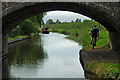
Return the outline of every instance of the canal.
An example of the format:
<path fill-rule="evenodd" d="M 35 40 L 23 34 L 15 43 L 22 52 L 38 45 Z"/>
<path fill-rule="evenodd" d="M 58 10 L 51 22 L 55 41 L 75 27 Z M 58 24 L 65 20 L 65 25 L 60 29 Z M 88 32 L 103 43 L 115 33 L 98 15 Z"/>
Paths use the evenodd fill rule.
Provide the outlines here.
<path fill-rule="evenodd" d="M 79 58 L 79 52 L 82 48 L 82 46 L 81 46 L 76 42 L 67 38 L 66 37 L 68 36 L 61 34 L 55 33 L 52 33 L 48 34 L 41 34 L 38 36 L 34 37 L 9 45 L 9 47 L 8 54 L 9 52 L 8 61 L 8 69 L 10 78 L 85 78 L 84 75 L 84 71 L 80 63 Z"/>

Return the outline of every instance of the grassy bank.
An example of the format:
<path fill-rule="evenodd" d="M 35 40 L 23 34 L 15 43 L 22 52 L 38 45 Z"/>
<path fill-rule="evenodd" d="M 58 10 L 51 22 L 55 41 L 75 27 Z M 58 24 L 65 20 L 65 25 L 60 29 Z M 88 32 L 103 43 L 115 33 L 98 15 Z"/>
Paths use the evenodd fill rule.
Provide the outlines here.
<path fill-rule="evenodd" d="M 84 47 L 82 48 L 84 49 L 91 49 L 92 47 L 91 43 L 90 42 L 91 40 L 90 31 L 93 26 L 93 25 L 97 25 L 97 28 L 100 30 L 99 35 L 97 42 L 97 48 L 109 48 L 109 42 L 108 31 L 101 25 L 97 22 L 93 21 L 89 21 L 85 22 L 82 22 L 68 23 L 57 24 L 47 25 L 48 27 L 49 25 L 50 31 L 55 32 L 63 33 L 64 34 L 69 35 L 68 39 L 69 38 L 77 42 Z"/>
<path fill-rule="evenodd" d="M 38 35 L 38 33 L 32 33 L 29 35 L 17 35 L 13 37 L 8 36 L 10 37 L 8 37 L 8 41 L 11 40 L 20 38 L 31 37 L 34 35 Z"/>
<path fill-rule="evenodd" d="M 20 38 L 29 37 L 27 36 L 18 35 L 18 36 L 13 37 L 15 38 L 10 37 L 9 36 L 8 41 L 11 40 Z"/>
<path fill-rule="evenodd" d="M 102 62 L 98 62 L 94 61 L 95 62 L 91 62 L 87 64 L 84 66 L 87 71 L 97 74 L 98 78 L 112 78 L 118 80 L 120 80 L 120 75 L 119 68 L 120 70 L 120 65 L 111 63 Z"/>

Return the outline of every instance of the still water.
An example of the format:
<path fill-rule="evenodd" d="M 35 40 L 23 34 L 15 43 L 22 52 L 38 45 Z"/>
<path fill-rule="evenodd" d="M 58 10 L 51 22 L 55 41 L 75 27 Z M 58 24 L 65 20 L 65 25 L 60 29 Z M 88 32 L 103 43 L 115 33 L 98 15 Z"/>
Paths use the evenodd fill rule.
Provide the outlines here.
<path fill-rule="evenodd" d="M 84 78 L 84 72 L 79 60 L 79 52 L 82 47 L 77 43 L 72 40 L 70 40 L 66 38 L 68 36 L 61 34 L 55 33 L 51 33 L 49 34 L 40 34 L 40 36 L 34 37 L 33 38 L 18 42 L 13 44 L 9 46 L 9 55 L 8 59 L 9 67 L 9 74 L 11 78 Z"/>

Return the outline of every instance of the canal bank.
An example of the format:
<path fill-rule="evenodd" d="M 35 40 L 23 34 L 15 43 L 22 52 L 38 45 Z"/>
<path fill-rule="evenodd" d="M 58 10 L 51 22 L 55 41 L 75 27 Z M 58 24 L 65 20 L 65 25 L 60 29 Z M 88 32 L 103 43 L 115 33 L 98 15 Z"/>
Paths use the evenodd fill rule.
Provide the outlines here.
<path fill-rule="evenodd" d="M 100 50 L 84 51 L 80 51 L 80 61 L 84 70 L 85 74 L 85 77 L 88 78 L 98 78 L 103 80 L 106 79 L 110 79 L 108 78 L 118 80 L 120 79 L 120 70 L 119 72 L 120 66 L 120 59 L 119 61 L 120 55 L 118 55 L 118 53 L 112 50 L 108 49 L 109 50 Z M 87 74 L 91 74 L 93 76 L 91 76 Z"/>
<path fill-rule="evenodd" d="M 8 41 L 8 45 L 10 45 L 10 44 L 18 42 L 23 40 L 28 39 L 32 37 L 39 36 L 37 35 L 33 35 L 29 36 L 25 36 L 13 39 L 9 40 Z"/>

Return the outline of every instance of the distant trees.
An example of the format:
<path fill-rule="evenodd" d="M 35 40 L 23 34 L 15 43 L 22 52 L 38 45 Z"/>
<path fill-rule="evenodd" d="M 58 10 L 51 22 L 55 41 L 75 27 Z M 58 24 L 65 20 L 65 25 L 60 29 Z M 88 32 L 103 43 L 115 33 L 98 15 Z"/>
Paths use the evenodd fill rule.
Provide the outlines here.
<path fill-rule="evenodd" d="M 81 22 L 81 19 L 77 18 L 75 21 L 67 22 L 60 22 L 60 20 L 58 18 L 54 23 L 52 19 L 48 19 L 46 22 L 46 24 L 55 24 L 66 23 L 70 23 Z"/>
<path fill-rule="evenodd" d="M 46 22 L 46 24 L 57 24 L 61 23 L 58 18 L 56 21 L 56 23 L 55 21 L 54 23 L 52 19 L 48 19 Z"/>
<path fill-rule="evenodd" d="M 56 21 L 56 23 L 61 23 L 58 18 Z"/>
<path fill-rule="evenodd" d="M 60 22 L 59 18 L 58 20 L 57 18 L 56 22 L 52 22 L 54 21 L 52 19 L 48 19 L 46 22 L 46 24 L 53 24 L 66 23 L 72 23 L 77 22 L 81 22 L 81 19 L 77 18 L 75 21 L 67 22 Z"/>
<path fill-rule="evenodd" d="M 48 19 L 46 22 L 46 24 L 54 24 L 67 23 L 73 23 L 78 22 L 82 22 L 81 19 L 77 18 L 75 21 L 67 22 L 60 22 L 60 20 L 58 18 L 54 23 L 52 19 Z M 91 20 L 84 19 L 83 22 L 89 22 Z"/>
<path fill-rule="evenodd" d="M 71 23 L 74 23 L 74 21 L 71 21 Z"/>
<path fill-rule="evenodd" d="M 79 22 L 79 21 L 78 17 L 75 22 Z"/>
<path fill-rule="evenodd" d="M 46 24 L 53 24 L 54 23 L 52 19 L 48 19 L 46 22 Z"/>
<path fill-rule="evenodd" d="M 83 22 L 90 22 L 92 20 L 88 20 L 87 19 L 83 20 Z"/>
<path fill-rule="evenodd" d="M 81 22 L 81 19 L 77 18 L 75 22 Z"/>

